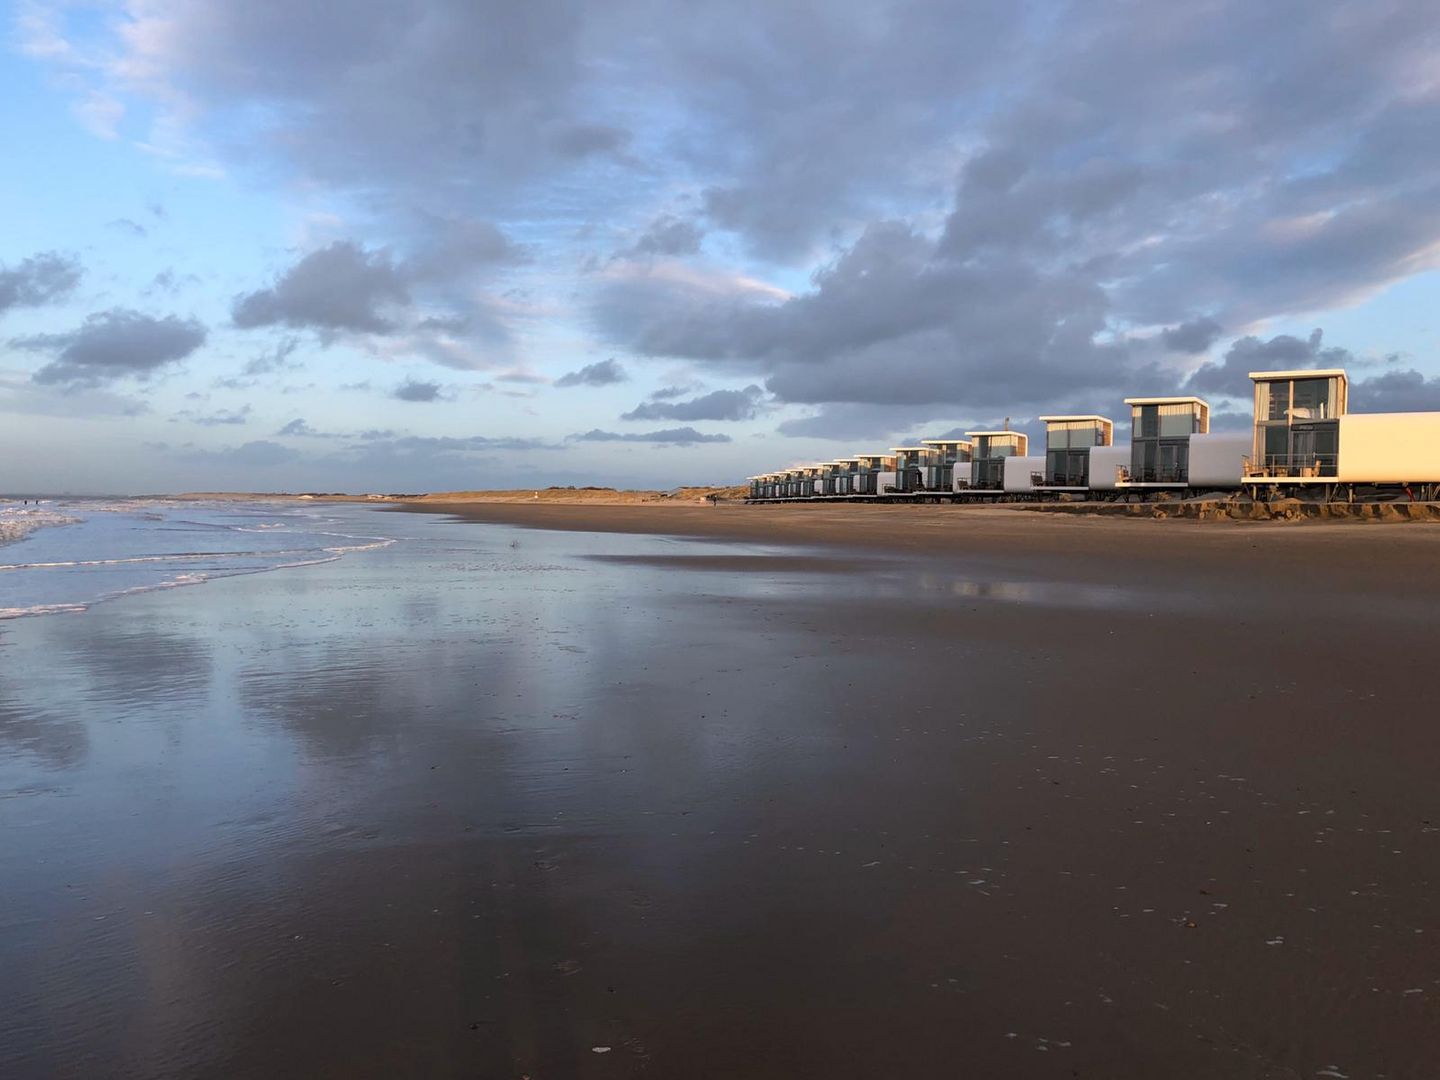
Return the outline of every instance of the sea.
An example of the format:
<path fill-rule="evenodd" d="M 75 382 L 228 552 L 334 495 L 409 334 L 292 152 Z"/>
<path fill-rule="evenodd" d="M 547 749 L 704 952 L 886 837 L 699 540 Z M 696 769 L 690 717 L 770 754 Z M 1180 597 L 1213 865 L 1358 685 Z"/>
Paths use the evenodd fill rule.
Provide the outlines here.
<path fill-rule="evenodd" d="M 394 543 L 393 538 L 356 531 L 358 517 L 350 506 L 293 502 L 177 501 L 157 498 L 0 498 L 0 620 L 50 614 L 82 612 L 99 603 L 134 594 L 201 584 L 214 579 L 319 564 Z"/>

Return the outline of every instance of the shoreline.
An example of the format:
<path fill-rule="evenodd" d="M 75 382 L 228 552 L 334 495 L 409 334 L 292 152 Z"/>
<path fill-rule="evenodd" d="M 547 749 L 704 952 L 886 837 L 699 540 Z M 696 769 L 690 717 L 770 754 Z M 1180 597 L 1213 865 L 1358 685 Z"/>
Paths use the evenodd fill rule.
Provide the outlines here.
<path fill-rule="evenodd" d="M 1342 578 L 1329 574 L 1337 589 L 1402 593 L 1420 583 L 1440 584 L 1440 530 L 1417 527 L 1360 528 L 1353 522 L 1206 522 L 1082 514 L 1043 514 L 1015 507 L 977 506 L 836 505 L 824 506 L 536 506 L 472 503 L 433 504 L 399 503 L 385 507 L 386 512 L 443 514 L 451 520 L 547 531 L 612 533 L 890 553 L 958 560 L 998 560 L 1021 566 L 1028 560 L 1062 557 L 1066 571 L 1096 581 L 1121 581 L 1179 572 L 1224 576 L 1227 562 L 1237 569 L 1287 575 L 1302 567 L 1343 566 Z"/>

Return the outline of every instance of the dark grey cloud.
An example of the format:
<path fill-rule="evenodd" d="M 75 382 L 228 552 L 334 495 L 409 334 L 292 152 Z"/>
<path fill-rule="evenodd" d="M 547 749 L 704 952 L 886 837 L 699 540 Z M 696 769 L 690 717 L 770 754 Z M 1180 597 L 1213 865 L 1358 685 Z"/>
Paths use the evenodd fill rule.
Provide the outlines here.
<path fill-rule="evenodd" d="M 13 308 L 36 307 L 62 299 L 72 292 L 83 275 L 83 269 L 75 259 L 54 252 L 45 252 L 28 257 L 12 268 L 0 263 L 0 317 Z"/>
<path fill-rule="evenodd" d="M 1428 378 L 1417 370 L 1389 371 L 1381 375 L 1351 383 L 1349 395 L 1349 409 L 1355 412 L 1389 412 L 1440 411 L 1440 378 Z"/>
<path fill-rule="evenodd" d="M 422 212 L 417 217 L 415 252 L 405 265 L 404 271 L 411 280 L 434 283 L 482 269 L 511 266 L 526 262 L 531 257 L 526 249 L 514 243 L 492 222 L 461 215 L 450 215 Z"/>
<path fill-rule="evenodd" d="M 1254 423 L 1253 410 L 1245 409 L 1229 409 L 1227 410 L 1212 410 L 1210 417 L 1210 430 L 1215 433 L 1228 432 L 1241 432 L 1253 429 Z"/>
<path fill-rule="evenodd" d="M 623 367 L 616 359 L 613 358 L 591 364 L 561 376 L 553 383 L 557 387 L 566 388 L 578 386 L 606 386 L 626 381 L 628 376 Z"/>
<path fill-rule="evenodd" d="M 603 442 L 644 443 L 660 445 L 688 446 L 702 444 L 728 443 L 732 441 L 729 435 L 700 433 L 690 426 L 642 433 L 619 433 L 596 429 L 570 437 L 576 441 Z"/>
<path fill-rule="evenodd" d="M 409 379 L 393 390 L 391 396 L 396 399 L 403 401 L 425 403 L 443 400 L 444 396 L 443 387 L 439 383 Z"/>
<path fill-rule="evenodd" d="M 1238 398 L 1249 398 L 1254 386 L 1248 377 L 1250 371 L 1277 370 L 1317 367 L 1326 368 L 1342 368 L 1355 366 L 1355 358 L 1348 349 L 1323 346 L 1323 330 L 1315 329 L 1306 340 L 1287 335 L 1279 335 L 1265 341 L 1253 336 L 1242 337 L 1232 344 L 1221 361 L 1203 365 L 1192 374 L 1186 385 L 1188 392 Z"/>
<path fill-rule="evenodd" d="M 520 370 L 498 373 L 494 378 L 496 382 L 510 383 L 524 385 L 544 385 L 551 381 L 545 376 L 532 372 Z"/>
<path fill-rule="evenodd" d="M 1163 330 L 1161 337 L 1165 348 L 1172 351 L 1189 354 L 1206 353 L 1222 334 L 1222 328 L 1219 323 L 1208 317 L 1203 316 Z"/>
<path fill-rule="evenodd" d="M 713 420 L 718 421 L 740 421 L 752 419 L 761 411 L 765 392 L 755 384 L 740 390 L 718 390 L 690 400 L 677 402 L 659 401 L 644 402 L 621 416 L 621 420 L 642 421 L 676 420 L 681 421 Z"/>
<path fill-rule="evenodd" d="M 697 254 L 705 232 L 694 222 L 666 214 L 656 218 L 633 244 L 618 254 L 623 257 L 683 256 Z"/>
<path fill-rule="evenodd" d="M 282 325 L 298 329 L 312 329 L 327 333 L 346 331 L 381 334 L 393 331 L 397 324 L 386 314 L 387 309 L 411 303 L 406 278 L 387 251 L 368 251 L 352 242 L 338 241 L 305 256 L 275 279 L 273 286 L 236 297 L 232 309 L 232 320 L 241 328 Z"/>
<path fill-rule="evenodd" d="M 899 221 L 871 225 L 853 246 L 816 274 L 813 290 L 778 303 L 771 294 L 741 289 L 726 290 L 668 276 L 631 274 L 613 277 L 596 301 L 595 324 L 611 341 L 643 354 L 704 362 L 728 371 L 765 373 L 767 389 L 783 402 L 902 404 L 948 403 L 979 409 L 1020 407 L 1091 394 L 1098 404 L 1118 396 L 1138 380 L 1154 386 L 1176 380 L 1153 371 L 1153 362 L 1123 340 L 1103 341 L 1110 306 L 1104 290 L 1091 274 L 1069 267 L 1042 271 L 1014 259 L 955 260 L 938 249 L 937 242 Z"/>
<path fill-rule="evenodd" d="M 621 128 L 603 124 L 575 124 L 559 129 L 552 138 L 551 145 L 563 158 L 580 159 L 595 156 L 610 156 L 622 159 L 632 140 L 632 133 Z"/>
<path fill-rule="evenodd" d="M 692 393 L 701 388 L 700 384 L 693 385 L 674 385 L 663 387 L 651 392 L 648 396 L 649 400 L 656 401 L 669 401 L 682 397 L 688 393 Z"/>
<path fill-rule="evenodd" d="M 925 405 L 879 405 L 864 403 L 839 403 L 826 405 L 813 414 L 781 421 L 777 429 L 779 434 L 789 437 L 852 441 L 871 440 L 885 444 L 880 450 L 899 443 L 893 441 L 901 431 L 910 431 L 927 424 L 941 426 L 948 417 L 942 412 L 943 406 Z M 922 437 L 947 438 L 946 431 L 937 430 L 935 434 Z"/>
<path fill-rule="evenodd" d="M 90 386 L 125 377 L 146 378 L 165 366 L 186 358 L 206 342 L 206 328 L 196 320 L 169 316 L 157 318 L 128 309 L 116 308 L 90 315 L 81 326 L 69 332 L 37 335 L 11 340 L 12 347 L 52 353 L 56 357 L 34 373 L 36 383 Z"/>

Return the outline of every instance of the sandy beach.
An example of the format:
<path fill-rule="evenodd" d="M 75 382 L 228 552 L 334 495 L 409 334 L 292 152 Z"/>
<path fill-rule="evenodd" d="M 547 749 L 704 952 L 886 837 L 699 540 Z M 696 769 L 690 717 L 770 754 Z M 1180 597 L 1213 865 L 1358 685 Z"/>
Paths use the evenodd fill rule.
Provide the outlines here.
<path fill-rule="evenodd" d="M 223 580 L 0 626 L 0 1076 L 972 1077 L 1429 1077 L 1440 1050 L 1440 820 L 1434 658 L 1440 648 L 1440 529 L 1427 525 L 1205 523 L 1060 517 L 992 508 L 451 505 L 423 513 L 353 507 L 357 522 L 398 542 L 318 566 Z"/>

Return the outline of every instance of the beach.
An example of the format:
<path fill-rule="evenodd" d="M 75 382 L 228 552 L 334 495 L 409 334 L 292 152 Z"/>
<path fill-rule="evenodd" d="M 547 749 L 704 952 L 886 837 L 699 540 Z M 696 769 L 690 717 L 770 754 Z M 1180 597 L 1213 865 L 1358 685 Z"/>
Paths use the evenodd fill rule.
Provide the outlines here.
<path fill-rule="evenodd" d="M 1440 819 L 1434 659 L 1440 649 L 1440 530 L 1431 525 L 1122 520 L 963 507 L 534 506 L 455 503 L 394 509 L 330 506 L 346 535 L 381 539 L 332 560 L 125 596 L 80 612 L 0 621 L 0 1076 L 877 1077 L 1429 1077 L 1440 1050 Z"/>

